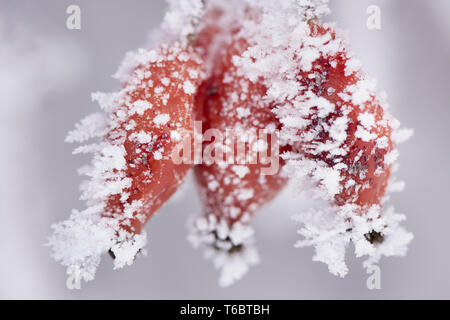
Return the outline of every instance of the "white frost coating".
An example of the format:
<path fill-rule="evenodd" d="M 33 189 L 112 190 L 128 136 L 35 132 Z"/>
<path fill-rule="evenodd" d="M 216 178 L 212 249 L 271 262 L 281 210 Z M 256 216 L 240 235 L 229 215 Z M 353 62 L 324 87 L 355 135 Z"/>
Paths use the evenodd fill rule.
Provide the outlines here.
<path fill-rule="evenodd" d="M 248 166 L 240 165 L 235 165 L 231 167 L 232 171 L 241 179 L 245 177 L 246 175 L 250 173 L 250 168 L 249 170 Z"/>
<path fill-rule="evenodd" d="M 181 135 L 178 131 L 174 130 L 173 129 L 170 133 L 170 137 L 173 141 L 177 142 L 181 140 Z"/>
<path fill-rule="evenodd" d="M 134 102 L 133 105 L 132 110 L 131 108 L 132 113 L 136 113 L 139 115 L 143 115 L 145 111 L 152 108 L 153 106 L 147 101 L 142 100 L 138 100 Z"/>
<path fill-rule="evenodd" d="M 145 231 L 143 233 L 130 236 L 127 232 L 122 235 L 123 240 L 117 242 L 111 247 L 111 251 L 114 255 L 114 269 L 118 269 L 133 263 L 135 258 L 140 251 L 145 247 L 147 241 L 147 237 Z"/>
<path fill-rule="evenodd" d="M 251 113 L 249 108 L 245 108 L 240 107 L 236 108 L 237 114 L 239 118 L 244 118 L 248 116 L 250 116 Z"/>
<path fill-rule="evenodd" d="M 386 154 L 385 159 L 385 164 L 388 165 L 394 164 L 397 160 L 399 156 L 399 153 L 397 149 L 396 149 Z"/>
<path fill-rule="evenodd" d="M 191 95 L 195 93 L 196 91 L 196 89 L 194 85 L 188 80 L 186 80 L 183 85 L 183 89 L 186 94 Z"/>
<path fill-rule="evenodd" d="M 93 99 L 98 101 L 105 113 L 88 116 L 77 125 L 75 130 L 70 132 L 65 141 L 72 142 L 81 142 L 93 138 L 99 138 L 98 142 L 76 148 L 75 153 L 86 152 L 94 152 L 93 158 L 89 166 L 85 167 L 79 171 L 90 178 L 81 185 L 81 200 L 85 200 L 87 209 L 80 211 L 73 211 L 69 219 L 52 226 L 54 233 L 49 239 L 48 245 L 52 246 L 52 254 L 54 258 L 67 268 L 67 273 L 71 280 L 77 282 L 81 280 L 88 281 L 93 279 L 102 255 L 110 250 L 115 255 L 114 268 L 119 268 L 132 264 L 137 253 L 142 249 L 146 242 L 146 237 L 145 233 L 138 235 L 124 230 L 120 226 L 120 219 L 104 216 L 108 200 L 111 196 L 120 195 L 121 201 L 126 202 L 129 194 L 124 191 L 131 186 L 131 178 L 125 177 L 126 161 L 126 153 L 123 143 L 127 133 L 121 129 L 121 124 L 126 123 L 130 116 L 136 113 L 143 114 L 151 105 L 141 100 L 136 101 L 132 106 L 129 102 L 130 97 L 128 93 L 134 89 L 134 85 L 128 85 L 118 92 L 107 94 L 99 93 L 93 94 Z M 124 219 L 131 217 L 143 207 L 142 202 L 134 201 L 131 205 L 125 206 Z M 145 61 L 158 59 L 147 52 L 140 50 L 135 55 L 133 61 Z M 152 138 L 142 132 L 128 138 L 145 142 Z M 105 138 L 106 133 L 111 133 L 112 142 Z M 129 121 L 127 127 L 134 125 Z M 131 59 L 130 53 L 127 59 Z"/>
<path fill-rule="evenodd" d="M 158 65 L 177 59 L 181 62 L 191 58 L 200 60 L 184 52 L 186 47 L 184 43 L 186 34 L 179 30 L 176 41 L 158 43 L 158 49 L 152 50 L 141 49 L 128 53 L 115 75 L 122 83 L 122 89 L 112 93 L 94 93 L 91 98 L 98 102 L 103 112 L 91 115 L 82 120 L 67 137 L 65 141 L 80 143 L 93 138 L 97 138 L 95 142 L 76 148 L 75 153 L 93 153 L 91 164 L 79 170 L 80 174 L 86 175 L 89 179 L 81 184 L 81 200 L 85 201 L 86 209 L 82 211 L 74 210 L 69 219 L 53 225 L 53 235 L 49 237 L 48 245 L 52 247 L 52 256 L 63 265 L 67 267 L 67 274 L 73 282 L 93 280 L 102 255 L 109 251 L 114 257 L 114 269 L 120 268 L 132 264 L 138 252 L 142 251 L 146 243 L 146 233 L 137 234 L 124 230 L 124 226 L 130 223 L 130 218 L 139 216 L 145 205 L 141 200 L 128 203 L 132 179 L 125 174 L 128 167 L 124 145 L 126 139 L 139 143 L 150 143 L 153 137 L 146 132 L 130 133 L 138 125 L 130 116 L 141 115 L 153 107 L 152 103 L 142 100 L 133 101 L 131 93 L 137 91 L 138 87 L 148 85 L 148 88 L 153 88 L 152 73 L 145 68 L 150 64 Z M 124 210 L 118 214 L 109 210 L 108 203 L 115 196 L 119 197 Z M 166 125 L 171 119 L 169 114 L 159 114 L 153 119 L 154 125 Z M 179 3 L 181 9 L 188 2 L 192 4 L 199 1 L 173 0 L 172 4 Z M 164 148 L 153 152 L 154 159 L 162 159 Z M 199 72 L 192 70 L 188 73 L 198 79 Z M 192 92 L 192 82 L 191 86 L 185 85 L 185 91 Z M 179 138 L 176 131 L 172 131 L 172 138 Z M 161 101 L 169 97 L 161 96 Z M 154 92 L 158 94 L 156 87 Z"/>
<path fill-rule="evenodd" d="M 297 4 L 304 12 L 304 16 L 306 19 L 310 19 L 320 17 L 326 15 L 330 13 L 330 10 L 327 4 L 328 4 L 328 0 L 296 0 Z"/>
<path fill-rule="evenodd" d="M 348 273 L 348 268 L 345 262 L 345 252 L 351 241 L 354 245 L 354 250 L 357 257 L 368 256 L 363 264 L 365 268 L 377 262 L 383 256 L 402 256 L 406 255 L 408 243 L 413 239 L 413 235 L 405 230 L 399 225 L 401 221 L 406 220 L 406 216 L 394 212 L 392 207 L 382 212 L 379 206 L 373 205 L 364 216 L 358 215 L 360 208 L 355 205 L 347 205 L 340 207 L 330 207 L 323 210 L 314 210 L 297 215 L 293 218 L 303 226 L 297 231 L 304 239 L 297 242 L 296 247 L 314 246 L 316 251 L 313 261 L 327 263 L 330 273 L 343 277 Z M 385 238 L 381 243 L 368 241 L 370 232 L 378 232 Z"/>
<path fill-rule="evenodd" d="M 362 113 L 358 115 L 358 119 L 363 127 L 368 130 L 372 129 L 373 126 L 375 126 L 375 117 L 372 113 L 366 112 L 367 113 Z"/>
<path fill-rule="evenodd" d="M 140 64 L 144 65 L 148 63 L 153 63 L 161 59 L 156 51 L 157 50 L 150 50 L 138 49 L 137 53 L 132 51 L 128 52 L 123 60 L 121 65 L 113 76 L 115 78 L 119 80 L 124 83 L 129 79 L 130 75 L 135 68 Z"/>
<path fill-rule="evenodd" d="M 348 86 L 346 91 L 350 94 L 353 105 L 360 105 L 366 102 L 370 101 L 371 97 L 376 96 L 376 83 L 375 79 L 365 76 L 368 78 L 359 80 L 355 85 Z"/>
<path fill-rule="evenodd" d="M 157 151 L 153 152 L 154 159 L 157 160 L 161 160 L 163 157 L 161 152 Z"/>
<path fill-rule="evenodd" d="M 412 129 L 407 128 L 403 128 L 401 129 L 395 130 L 392 136 L 393 141 L 397 144 L 403 143 L 404 142 L 410 139 L 414 134 L 414 130 Z"/>
<path fill-rule="evenodd" d="M 359 125 L 355 134 L 356 137 L 361 139 L 362 141 L 369 142 L 377 138 L 377 135 L 374 133 L 372 133 L 364 128 L 363 126 Z"/>
<path fill-rule="evenodd" d="M 93 113 L 85 118 L 79 123 L 75 125 L 75 130 L 69 132 L 64 142 L 72 143 L 76 142 L 81 143 L 90 139 L 101 136 L 104 134 L 106 126 L 106 118 L 104 114 L 98 113 Z"/>
<path fill-rule="evenodd" d="M 194 218 L 190 223 L 190 232 L 188 239 L 195 248 L 204 248 L 204 258 L 212 261 L 216 269 L 220 269 L 219 285 L 224 287 L 229 286 L 242 278 L 248 271 L 250 267 L 259 263 L 259 256 L 255 246 L 254 231 L 252 227 L 243 224 L 239 222 L 235 223 L 230 229 L 226 220 L 222 219 L 219 220 L 215 215 L 211 214 L 206 217 L 203 216 Z"/>
<path fill-rule="evenodd" d="M 152 141 L 152 137 L 151 134 L 142 130 L 137 133 L 133 133 L 129 136 L 129 140 L 135 141 L 142 144 L 146 144 L 151 142 Z"/>
<path fill-rule="evenodd" d="M 170 120 L 170 115 L 168 114 L 159 114 L 161 115 L 157 115 L 153 120 L 153 122 L 157 125 L 163 125 L 167 124 Z"/>
<path fill-rule="evenodd" d="M 295 181 L 301 186 L 316 186 L 309 190 L 308 190 L 313 198 L 331 201 L 336 194 L 340 192 L 341 187 L 340 184 L 341 178 L 339 170 L 333 168 L 327 167 L 325 163 L 317 162 L 313 160 L 299 158 L 295 159 L 296 155 L 288 153 L 285 153 L 282 157 L 287 160 L 284 168 L 285 174 Z"/>
<path fill-rule="evenodd" d="M 262 10 L 261 18 L 256 21 L 245 21 L 241 36 L 249 42 L 249 47 L 242 55 L 232 58 L 240 74 L 255 82 L 262 78 L 267 88 L 266 99 L 277 105 L 274 112 L 282 125 L 280 134 L 281 144 L 302 146 L 303 151 L 286 153 L 281 156 L 286 160 L 285 174 L 297 182 L 301 189 L 308 189 L 313 197 L 329 201 L 330 207 L 321 211 L 302 214 L 296 219 L 304 226 L 299 230 L 306 240 L 299 242 L 299 246 L 312 245 L 316 247 L 315 260 L 327 263 L 332 273 L 344 276 L 348 271 L 344 261 L 345 249 L 350 241 L 354 243 L 356 256 L 368 255 L 372 263 L 384 255 L 403 255 L 412 236 L 398 225 L 404 217 L 390 210 L 382 211 L 380 207 L 362 208 L 355 204 L 355 196 L 339 207 L 334 203 L 343 190 L 353 195 L 369 187 L 367 183 L 358 183 L 358 179 L 364 180 L 366 176 L 364 159 L 373 155 L 359 150 L 350 163 L 346 161 L 351 147 L 346 139 L 359 140 L 383 151 L 374 158 L 383 161 L 386 167 L 394 165 L 398 155 L 396 144 L 411 136 L 411 131 L 399 130 L 399 122 L 388 113 L 384 95 L 377 93 L 375 80 L 361 71 L 361 63 L 351 53 L 344 35 L 331 24 L 319 23 L 326 29 L 334 30 L 319 35 L 314 32 L 307 21 L 329 12 L 325 2 L 301 0 L 247 0 Z M 322 64 L 318 59 L 328 61 L 332 69 L 344 62 L 344 75 L 352 78 L 347 86 L 336 92 L 336 88 L 328 88 L 324 92 L 322 84 L 327 78 L 327 71 L 321 72 L 314 67 Z M 372 244 L 363 236 L 371 232 L 378 232 L 383 235 L 383 244 Z M 403 186 L 401 182 L 390 183 L 387 191 L 398 190 Z M 374 101 L 385 111 L 381 118 L 376 109 L 369 107 Z M 392 127 L 392 145 L 379 129 L 389 132 Z M 378 165 L 375 175 L 383 173 L 385 169 Z M 357 121 L 356 131 L 349 131 L 350 125 Z M 299 80 L 300 71 L 307 74 L 307 78 Z M 326 96 L 334 94 L 334 105 Z M 356 107 L 358 118 L 353 118 L 352 112 Z M 326 117 L 334 113 L 340 114 L 332 119 Z M 338 56 L 348 58 L 339 62 Z"/>
<path fill-rule="evenodd" d="M 67 267 L 67 274 L 75 283 L 81 280 L 88 281 L 93 280 L 102 255 L 110 249 L 117 255 L 114 264 L 114 268 L 120 268 L 127 264 L 132 264 L 135 255 L 131 257 L 130 254 L 135 254 L 146 244 L 146 237 L 145 233 L 136 236 L 123 231 L 116 232 L 119 230 L 117 219 L 105 218 L 100 217 L 94 213 L 103 209 L 101 206 L 99 207 L 92 207 L 81 212 L 74 210 L 71 215 L 69 220 L 57 224 L 51 225 L 54 231 L 53 235 L 49 238 L 49 242 L 53 250 L 53 257 Z M 128 248 L 128 253 L 123 250 L 123 248 Z"/>
<path fill-rule="evenodd" d="M 161 28 L 170 36 L 174 36 L 177 38 L 185 39 L 194 34 L 205 9 L 204 0 L 167 0 L 169 6 L 169 10 L 166 14 Z"/>
<path fill-rule="evenodd" d="M 348 76 L 360 70 L 362 66 L 362 65 L 361 61 L 353 57 L 347 61 L 345 71 L 345 75 Z"/>
<path fill-rule="evenodd" d="M 252 198 L 254 194 L 254 190 L 249 188 L 245 188 L 247 189 L 241 189 L 239 190 L 239 194 L 237 195 L 237 199 L 241 201 L 243 201 L 248 200 Z"/>
<path fill-rule="evenodd" d="M 212 191 L 214 191 L 219 187 L 219 183 L 217 181 L 213 180 L 214 181 L 210 181 L 208 184 L 208 188 Z"/>
<path fill-rule="evenodd" d="M 346 131 L 348 127 L 348 118 L 346 117 L 340 117 L 334 121 L 329 130 L 331 136 L 333 136 L 336 142 L 340 145 L 344 142 L 347 137 L 347 135 Z"/>

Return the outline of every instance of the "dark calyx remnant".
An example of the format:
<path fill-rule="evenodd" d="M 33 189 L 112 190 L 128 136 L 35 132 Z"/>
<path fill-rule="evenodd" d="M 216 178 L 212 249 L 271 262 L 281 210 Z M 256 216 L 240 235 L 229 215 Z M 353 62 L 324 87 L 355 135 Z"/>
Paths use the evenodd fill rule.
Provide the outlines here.
<path fill-rule="evenodd" d="M 243 246 L 242 244 L 236 245 L 232 244 L 232 243 L 230 236 L 223 240 L 221 238 L 220 240 L 216 231 L 213 231 L 214 235 L 217 240 L 223 241 L 231 243 L 232 245 L 230 249 L 226 250 L 229 254 L 238 253 L 242 251 L 244 247 Z M 219 251 L 223 251 L 223 249 L 216 245 L 216 241 L 213 246 L 213 248 Z"/>
<path fill-rule="evenodd" d="M 367 233 L 364 235 L 367 240 L 372 244 L 379 244 L 383 242 L 384 240 L 384 235 L 379 232 L 374 231 L 372 230 L 371 232 Z"/>
<path fill-rule="evenodd" d="M 108 253 L 112 259 L 115 259 L 116 257 L 112 250 L 110 249 L 109 249 Z"/>
<path fill-rule="evenodd" d="M 116 257 L 114 253 L 110 248 L 108 252 L 108 253 L 110 257 L 111 257 L 114 261 Z M 135 259 L 137 255 L 141 252 L 141 249 L 139 249 L 135 257 L 133 258 Z"/>

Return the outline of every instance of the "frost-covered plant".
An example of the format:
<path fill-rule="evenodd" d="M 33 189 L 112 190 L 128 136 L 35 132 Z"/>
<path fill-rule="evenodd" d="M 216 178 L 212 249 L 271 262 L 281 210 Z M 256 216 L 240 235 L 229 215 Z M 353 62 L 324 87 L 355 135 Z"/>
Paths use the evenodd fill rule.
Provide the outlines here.
<path fill-rule="evenodd" d="M 68 273 L 77 279 L 92 280 L 102 254 L 109 251 L 114 258 L 116 268 L 131 264 L 146 242 L 143 224 L 175 192 L 191 165 L 175 165 L 168 156 L 182 137 L 193 135 L 192 123 L 197 113 L 201 114 L 206 127 L 231 128 L 237 130 L 265 129 L 271 131 L 279 129 L 282 171 L 267 177 L 261 174 L 261 166 L 232 165 L 222 162 L 196 166 L 195 171 L 205 210 L 204 215 L 192 222 L 190 239 L 193 245 L 206 247 L 206 254 L 222 272 L 220 283 L 226 286 L 239 279 L 258 261 L 250 220 L 255 211 L 276 196 L 289 177 L 300 191 L 307 191 L 313 198 L 325 200 L 329 205 L 321 209 L 297 214 L 294 219 L 301 224 L 299 233 L 303 238 L 295 246 L 314 246 L 317 252 L 313 259 L 327 264 L 331 273 L 342 276 L 349 272 L 344 260 L 346 248 L 353 242 L 356 256 L 367 256 L 364 266 L 377 262 L 381 256 L 404 255 L 412 236 L 399 225 L 405 217 L 386 206 L 387 192 L 399 190 L 403 185 L 392 178 L 398 156 L 397 145 L 412 135 L 410 130 L 401 129 L 398 121 L 390 114 L 383 94 L 378 93 L 375 81 L 362 70 L 360 62 L 352 54 L 346 39 L 333 23 L 321 23 L 321 17 L 329 12 L 326 0 L 234 0 L 227 3 L 217 0 L 170 0 L 171 7 L 162 25 L 154 50 L 141 49 L 128 55 L 116 75 L 124 87 L 116 93 L 93 95 L 104 111 L 84 119 L 68 137 L 68 142 L 81 142 L 94 137 L 99 142 L 77 148 L 76 153 L 92 152 L 94 156 L 90 167 L 80 170 L 91 178 L 83 186 L 82 198 L 87 204 L 86 210 L 73 212 L 70 219 L 54 226 L 55 233 L 50 239 L 55 258 L 67 267 Z"/>

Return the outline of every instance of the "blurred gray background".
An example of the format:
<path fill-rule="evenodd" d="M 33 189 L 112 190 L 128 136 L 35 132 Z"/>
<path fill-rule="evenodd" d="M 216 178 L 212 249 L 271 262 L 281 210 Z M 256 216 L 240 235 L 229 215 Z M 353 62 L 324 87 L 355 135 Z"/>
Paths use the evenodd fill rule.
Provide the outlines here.
<path fill-rule="evenodd" d="M 344 280 L 328 273 L 325 265 L 311 261 L 313 249 L 294 249 L 296 225 L 289 216 L 315 204 L 303 197 L 294 198 L 288 190 L 256 216 L 254 220 L 262 263 L 252 269 L 246 277 L 231 288 L 223 289 L 217 285 L 217 273 L 210 262 L 204 260 L 200 251 L 193 250 L 186 240 L 186 221 L 189 215 L 201 211 L 192 181 L 151 220 L 147 227 L 149 237 L 148 256 L 139 258 L 133 266 L 117 271 L 112 271 L 112 262 L 105 256 L 94 282 L 83 283 L 82 291 L 68 291 L 65 286 L 65 269 L 51 259 L 49 248 L 44 246 L 52 223 L 67 218 L 72 208 L 82 208 L 78 188 L 81 179 L 75 171 L 89 158 L 70 155 L 74 146 L 63 143 L 66 134 L 78 120 L 99 107 L 90 100 L 90 92 L 115 90 L 119 83 L 111 77 L 126 52 L 144 45 L 150 31 L 161 22 L 166 6 L 164 0 L 69 0 L 0 0 L 0 134 L 0 298 L 85 299 L 99 298 L 152 299 L 282 299 L 335 299 L 450 298 L 449 200 L 450 160 L 449 126 L 450 108 L 450 2 L 446 0 L 330 0 L 333 13 L 329 18 L 348 31 L 353 48 L 366 68 L 378 81 L 379 87 L 387 91 L 392 113 L 401 120 L 402 124 L 415 130 L 415 136 L 400 147 L 400 167 L 397 176 L 406 182 L 406 190 L 392 196 L 390 203 L 408 216 L 405 226 L 416 235 L 406 258 L 384 258 L 381 262 L 381 290 L 368 290 L 365 283 L 368 275 L 349 250 L 348 257 L 350 273 Z M 71 3 L 81 6 L 82 30 L 66 30 L 66 9 Z M 381 8 L 382 30 L 366 29 L 366 8 L 373 3 Z"/>

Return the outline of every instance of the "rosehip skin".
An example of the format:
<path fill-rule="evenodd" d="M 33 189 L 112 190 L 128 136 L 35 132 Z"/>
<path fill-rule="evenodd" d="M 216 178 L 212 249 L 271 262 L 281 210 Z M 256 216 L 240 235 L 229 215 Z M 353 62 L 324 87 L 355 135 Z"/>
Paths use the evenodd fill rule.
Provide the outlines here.
<path fill-rule="evenodd" d="M 343 172 L 343 180 L 341 181 L 342 191 L 335 196 L 335 203 L 340 206 L 350 202 L 362 206 L 368 206 L 380 203 L 385 193 L 390 174 L 391 167 L 384 164 L 385 155 L 393 150 L 394 146 L 391 138 L 392 130 L 389 125 L 378 125 L 370 132 L 379 137 L 388 137 L 387 148 L 378 148 L 374 139 L 368 142 L 356 137 L 357 128 L 359 124 L 358 117 L 361 113 L 366 112 L 374 115 L 376 125 L 384 118 L 384 111 L 376 97 L 372 96 L 370 101 L 357 105 L 345 101 L 339 96 L 348 86 L 356 84 L 359 79 L 356 72 L 346 76 L 345 70 L 348 59 L 342 52 L 337 56 L 329 58 L 322 58 L 313 63 L 312 71 L 299 73 L 299 78 L 303 86 L 308 90 L 312 90 L 317 96 L 325 98 L 336 106 L 336 111 L 325 118 L 319 118 L 315 115 L 309 118 L 313 122 L 304 131 L 319 131 L 319 138 L 302 145 L 294 145 L 295 150 L 304 152 L 308 158 L 323 161 L 331 167 L 335 165 L 334 158 L 326 151 L 313 155 L 307 152 L 308 148 L 313 148 L 314 143 L 332 140 L 329 133 L 321 128 L 321 123 L 331 124 L 339 117 L 343 116 L 343 105 L 350 106 L 351 110 L 347 116 L 349 120 L 346 132 L 347 136 L 344 144 L 348 151 L 342 162 L 349 168 Z M 335 31 L 313 24 L 317 37 L 326 33 L 331 33 L 333 40 L 336 36 Z M 353 186 L 345 186 L 349 180 L 356 181 Z M 320 81 L 311 80 L 309 75 L 315 75 Z M 365 187 L 358 190 L 354 189 L 357 185 Z M 331 67 L 331 58 L 336 65 Z M 299 132 L 300 136 L 304 132 Z"/>
<path fill-rule="evenodd" d="M 214 65 L 213 74 L 202 86 L 197 97 L 197 105 L 204 109 L 203 118 L 203 131 L 210 129 L 218 129 L 224 133 L 226 129 L 238 128 L 243 130 L 260 129 L 266 128 L 270 125 L 279 129 L 279 123 L 271 110 L 272 106 L 262 102 L 267 89 L 262 83 L 253 83 L 244 77 L 237 75 L 237 70 L 232 61 L 232 56 L 241 54 L 247 47 L 246 41 L 242 39 L 233 39 L 231 44 L 225 44 L 219 53 Z M 240 177 L 233 171 L 233 166 L 238 164 L 235 162 L 222 169 L 218 163 L 197 165 L 194 170 L 206 214 L 213 214 L 219 217 L 226 218 L 230 226 L 242 219 L 245 214 L 251 216 L 262 206 L 275 198 L 288 181 L 280 176 L 280 170 L 272 175 L 261 175 L 261 169 L 268 166 L 259 162 L 255 164 L 244 164 L 248 171 L 244 176 Z M 244 191 L 251 189 L 253 193 L 249 199 L 240 197 Z M 247 116 L 237 113 L 238 108 L 248 109 Z M 217 184 L 217 188 L 209 188 L 210 183 Z M 246 142 L 246 153 L 252 147 Z M 230 212 L 237 209 L 240 213 L 235 215 Z M 234 154 L 238 153 L 237 148 L 234 144 Z M 272 150 L 269 139 L 268 144 L 268 150 Z M 281 168 L 283 161 L 279 159 Z M 203 148 L 210 143 L 206 142 Z M 235 96 L 240 96 L 236 101 Z"/>
<path fill-rule="evenodd" d="M 135 121 L 136 125 L 132 130 L 127 131 L 127 136 L 124 143 L 126 154 L 127 167 L 125 172 L 127 177 L 132 179 L 131 187 L 123 191 L 130 194 L 125 202 L 121 200 L 121 195 L 116 195 L 109 200 L 106 210 L 107 215 L 116 216 L 120 218 L 123 214 L 126 204 L 130 204 L 136 200 L 142 200 L 144 209 L 134 213 L 132 219 L 124 218 L 122 224 L 123 229 L 133 233 L 141 233 L 143 227 L 147 221 L 177 190 L 187 172 L 193 166 L 189 164 L 175 164 L 171 158 L 171 152 L 177 143 L 171 139 L 171 131 L 178 129 L 192 135 L 194 117 L 193 108 L 195 94 L 186 94 L 183 90 L 183 84 L 186 79 L 195 80 L 189 79 L 189 71 L 201 69 L 199 63 L 192 59 L 182 62 L 174 60 L 170 61 L 166 59 L 161 62 L 155 63 L 145 67 L 144 71 L 151 71 L 150 79 L 143 80 L 137 85 L 137 89 L 132 94 L 132 102 L 139 100 L 147 101 L 154 106 L 146 111 L 141 115 L 133 114 L 127 122 Z M 149 133 L 157 139 L 149 143 L 138 143 L 129 138 L 131 134 L 141 132 Z M 170 115 L 170 120 L 167 124 L 158 126 L 152 121 L 157 115 L 157 111 Z M 154 95 L 154 88 L 164 88 L 164 93 L 169 95 L 167 102 L 164 106 Z M 165 149 L 161 159 L 155 159 L 152 152 L 161 148 Z M 164 78 L 171 79 L 168 86 L 161 83 Z M 149 87 L 146 83 L 153 80 L 153 86 Z M 191 52 L 184 52 L 185 55 Z M 179 74 L 174 76 L 174 72 Z M 125 128 L 125 123 L 121 129 Z M 113 136 L 114 132 L 108 136 Z"/>

